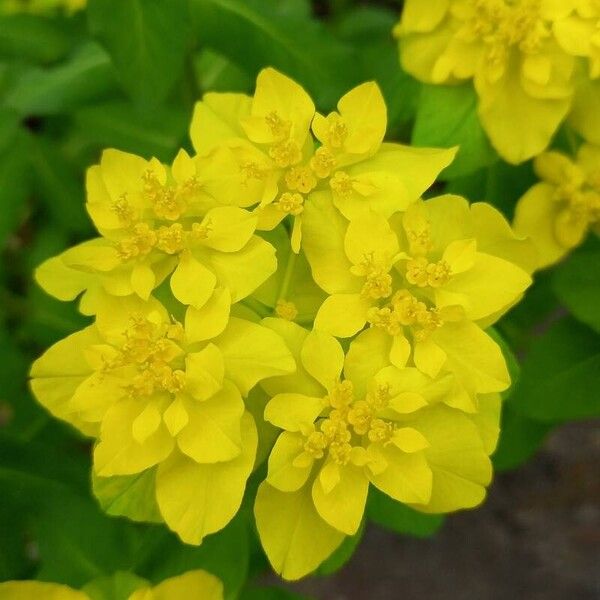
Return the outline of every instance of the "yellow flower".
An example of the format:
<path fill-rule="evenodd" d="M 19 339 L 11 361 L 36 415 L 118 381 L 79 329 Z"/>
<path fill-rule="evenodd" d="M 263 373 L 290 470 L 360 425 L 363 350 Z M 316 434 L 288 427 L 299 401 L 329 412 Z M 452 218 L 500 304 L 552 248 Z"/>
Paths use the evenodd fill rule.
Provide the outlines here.
<path fill-rule="evenodd" d="M 483 126 L 497 151 L 507 162 L 520 163 L 542 152 L 570 109 L 575 85 L 575 57 L 594 45 L 592 28 L 578 30 L 569 25 L 575 5 L 588 6 L 588 2 L 540 0 L 438 0 L 431 2 L 408 0 L 394 34 L 400 39 L 400 50 L 403 67 L 416 78 L 432 84 L 458 84 L 472 79 L 479 98 L 478 112 Z M 585 40 L 575 41 L 577 35 L 587 36 Z"/>
<path fill-rule="evenodd" d="M 326 116 L 315 114 L 314 104 L 308 95 L 299 85 L 270 67 L 259 74 L 253 99 L 241 94 L 208 93 L 196 107 L 190 135 L 197 153 L 203 156 L 219 145 L 227 145 L 238 158 L 249 180 L 262 184 L 262 201 L 257 211 L 260 229 L 272 229 L 290 214 L 294 221 L 291 243 L 295 252 L 299 251 L 305 230 L 303 223 L 306 212 L 311 210 L 313 196 L 325 193 L 333 198 L 334 206 L 347 218 L 358 216 L 370 209 L 388 216 L 404 209 L 430 186 L 439 172 L 451 162 L 456 150 L 414 149 L 396 144 L 382 143 L 387 125 L 386 105 L 379 89 L 374 82 L 363 83 L 340 98 L 336 111 Z"/>
<path fill-rule="evenodd" d="M 162 599 L 177 600 L 184 600 L 194 597 L 204 600 L 223 600 L 223 586 L 220 580 L 210 573 L 200 570 L 195 570 L 167 579 L 155 586 L 146 585 L 136 590 L 128 596 L 128 600 L 158 600 Z M 0 584 L 0 600 L 91 600 L 91 596 L 85 592 L 73 589 L 65 585 L 55 583 L 36 581 L 9 581 Z"/>
<path fill-rule="evenodd" d="M 469 206 L 464 199 L 454 196 L 442 196 L 430 200 L 413 203 L 404 214 L 393 217 L 390 224 L 383 216 L 373 213 L 351 221 L 345 230 L 342 221 L 328 220 L 327 227 L 336 231 L 337 235 L 328 240 L 326 251 L 320 241 L 313 249 L 308 239 L 305 249 L 316 281 L 330 294 L 317 313 L 315 327 L 339 337 L 350 337 L 361 331 L 368 322 L 371 328 L 358 336 L 358 341 L 369 346 L 373 356 L 383 354 L 390 363 L 400 368 L 410 364 L 433 377 L 446 370 L 455 372 L 471 399 L 477 393 L 497 392 L 507 388 L 510 380 L 499 347 L 479 328 L 490 325 L 519 300 L 531 281 L 529 274 L 534 265 L 530 244 L 516 238 L 501 214 L 489 205 L 480 203 Z"/>
<path fill-rule="evenodd" d="M 224 527 L 239 509 L 247 478 L 253 467 L 257 441 L 255 425 L 241 398 L 261 379 L 294 371 L 294 361 L 281 339 L 269 329 L 242 319 L 229 316 L 230 297 L 227 289 L 219 289 L 201 309 L 188 308 L 183 323 L 176 321 L 159 302 L 153 299 L 145 303 L 134 297 L 104 299 L 95 324 L 56 343 L 32 366 L 32 389 L 37 398 L 51 413 L 97 438 L 92 466 L 99 477 L 137 474 L 156 466 L 156 500 L 164 520 L 185 542 L 199 544 L 204 536 Z"/>
<path fill-rule="evenodd" d="M 529 236 L 536 247 L 539 259 L 537 267 L 544 268 L 558 261 L 571 250 L 582 243 L 590 229 L 599 233 L 600 217 L 600 147 L 585 144 L 580 147 L 575 160 L 561 153 L 554 151 L 545 153 L 536 158 L 534 164 L 536 173 L 541 181 L 526 192 L 517 204 L 514 223 L 515 230 L 522 235 Z"/>
<path fill-rule="evenodd" d="M 600 77 L 600 0 L 576 0 L 572 2 L 566 2 L 566 5 L 574 5 L 574 11 L 566 17 L 555 22 L 553 26 L 553 32 L 559 44 L 571 55 L 589 58 L 589 76 L 593 79 Z"/>
<path fill-rule="evenodd" d="M 133 155 L 113 150 L 104 151 L 100 164 L 89 169 L 87 177 L 87 209 L 102 237 L 83 243 L 46 262 L 37 270 L 36 277 L 41 286 L 52 295 L 64 300 L 73 298 L 84 290 L 95 291 L 99 289 L 116 296 L 136 294 L 144 300 L 169 274 L 172 293 L 180 302 L 201 308 L 217 287 L 227 286 L 234 302 L 249 295 L 276 270 L 274 247 L 254 234 L 257 222 L 256 216 L 240 207 L 252 202 L 244 194 L 243 176 L 232 152 L 220 148 L 207 157 L 191 158 L 182 150 L 169 170 L 156 160 L 148 161 Z"/>
<path fill-rule="evenodd" d="M 479 414 L 471 416 L 442 404 L 452 379 L 433 380 L 413 368 L 379 367 L 368 362 L 344 362 L 344 351 L 334 338 L 321 332 L 308 332 L 291 323 L 270 320 L 267 324 L 284 335 L 291 346 L 294 342 L 299 373 L 285 377 L 284 383 L 274 379 L 264 383 L 270 394 L 276 393 L 266 406 L 265 418 L 282 430 L 270 454 L 266 481 L 261 484 L 256 498 L 255 515 L 262 544 L 275 570 L 287 579 L 296 579 L 315 569 L 349 535 L 355 534 L 360 526 L 370 483 L 394 499 L 426 512 L 446 512 L 475 506 L 482 501 L 491 478 L 491 465 L 488 457 L 496 445 L 500 404 L 498 395 L 481 396 Z"/>

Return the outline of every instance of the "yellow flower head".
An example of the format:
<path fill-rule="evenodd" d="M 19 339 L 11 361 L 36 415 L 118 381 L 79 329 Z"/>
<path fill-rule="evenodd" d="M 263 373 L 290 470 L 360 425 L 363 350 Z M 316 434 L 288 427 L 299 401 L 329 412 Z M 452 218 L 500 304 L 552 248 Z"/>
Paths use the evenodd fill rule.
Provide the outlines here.
<path fill-rule="evenodd" d="M 540 153 L 547 147 L 553 134 L 570 109 L 575 85 L 576 56 L 592 56 L 596 38 L 593 2 L 542 0 L 440 0 L 432 2 L 408 0 L 395 33 L 399 39 L 402 64 L 408 72 L 423 81 L 435 84 L 455 84 L 472 79 L 479 98 L 479 115 L 483 126 L 500 155 L 511 163 L 519 163 Z M 592 58 L 592 73 L 598 69 Z"/>
<path fill-rule="evenodd" d="M 206 571 L 195 570 L 165 580 L 156 586 L 144 585 L 128 596 L 128 600 L 158 600 L 162 599 L 177 600 L 185 600 L 189 598 L 200 598 L 204 600 L 223 600 L 223 585 L 219 579 Z M 91 600 L 91 596 L 84 591 L 75 590 L 65 585 L 55 583 L 35 581 L 9 581 L 0 584 L 0 600 Z"/>
<path fill-rule="evenodd" d="M 113 150 L 105 150 L 100 164 L 89 169 L 87 179 L 87 209 L 102 237 L 82 244 L 43 264 L 36 273 L 37 280 L 45 290 L 61 299 L 71 299 L 84 290 L 93 292 L 99 289 L 116 296 L 135 294 L 145 300 L 169 274 L 171 290 L 179 302 L 201 308 L 217 287 L 227 286 L 234 302 L 249 295 L 276 270 L 274 247 L 255 235 L 257 217 L 241 207 L 253 202 L 245 193 L 242 172 L 232 153 L 223 147 L 207 157 L 191 158 L 181 150 L 170 169 L 153 159 L 148 161 L 133 155 Z"/>
<path fill-rule="evenodd" d="M 530 237 L 537 250 L 539 259 L 538 268 L 546 267 L 558 261 L 571 250 L 582 243 L 590 229 L 597 232 L 600 224 L 600 147 L 584 144 L 579 150 L 574 161 L 564 154 L 554 151 L 545 153 L 536 158 L 534 165 L 536 173 L 541 181 L 526 192 L 517 204 L 514 223 L 515 229 L 519 234 Z"/>
<path fill-rule="evenodd" d="M 439 172 L 451 162 L 455 150 L 414 149 L 399 145 L 383 143 L 387 122 L 385 102 L 377 85 L 371 81 L 356 87 L 340 99 L 336 111 L 326 116 L 318 114 L 310 97 L 298 84 L 269 67 L 258 75 L 255 95 L 251 98 L 241 94 L 208 93 L 196 107 L 190 133 L 196 150 L 201 157 L 220 145 L 227 145 L 238 158 L 248 180 L 262 186 L 262 201 L 257 211 L 260 229 L 272 229 L 289 214 L 294 221 L 291 243 L 295 252 L 299 251 L 303 235 L 311 235 L 310 227 L 304 224 L 306 212 L 312 210 L 313 196 L 325 193 L 333 198 L 335 208 L 348 218 L 373 210 L 387 216 L 404 209 L 431 184 Z"/>
<path fill-rule="evenodd" d="M 341 542 L 345 535 L 354 535 L 360 526 L 370 483 L 394 499 L 426 512 L 445 512 L 477 505 L 483 500 L 491 475 L 489 455 L 494 449 L 498 432 L 499 396 L 482 396 L 478 415 L 471 416 L 443 404 L 451 378 L 434 381 L 413 368 L 379 367 L 368 361 L 344 360 L 343 350 L 335 339 L 324 333 L 306 331 L 293 324 L 271 321 L 270 325 L 287 337 L 296 339 L 299 371 L 286 379 L 285 385 L 274 379 L 264 385 L 273 396 L 265 408 L 265 418 L 282 430 L 271 452 L 266 481 L 260 486 L 255 505 L 255 514 L 262 543 L 274 569 L 287 579 L 296 579 L 316 568 Z M 450 458 L 461 455 L 460 462 Z"/>
<path fill-rule="evenodd" d="M 330 294 L 317 313 L 315 327 L 339 337 L 352 337 L 369 324 L 371 328 L 358 338 L 373 345 L 372 353 L 386 352 L 390 362 L 399 368 L 411 364 L 432 377 L 444 370 L 456 372 L 469 395 L 500 391 L 509 385 L 505 364 L 498 346 L 478 327 L 490 325 L 518 300 L 531 282 L 529 274 L 533 267 L 530 244 L 517 239 L 500 213 L 487 204 L 469 205 L 464 199 L 454 196 L 443 196 L 412 204 L 403 215 L 398 215 L 389 222 L 375 212 L 350 222 L 344 234 L 329 242 L 329 254 L 307 243 L 306 251 L 317 282 Z M 343 232 L 343 223 L 333 225 Z"/>
<path fill-rule="evenodd" d="M 225 526 L 239 508 L 247 478 L 253 466 L 257 440 L 253 419 L 246 411 L 242 397 L 261 379 L 294 370 L 294 361 L 280 338 L 270 330 L 245 320 L 229 316 L 229 291 L 218 289 L 202 309 L 188 308 L 183 322 L 177 322 L 156 299 L 145 303 L 134 297 L 105 300 L 94 324 L 58 342 L 33 364 L 31 374 L 33 391 L 39 401 L 56 416 L 67 421 L 98 440 L 94 450 L 93 472 L 100 477 L 134 475 L 156 467 L 155 487 L 158 507 L 166 523 L 188 543 L 200 543 L 204 536 Z"/>

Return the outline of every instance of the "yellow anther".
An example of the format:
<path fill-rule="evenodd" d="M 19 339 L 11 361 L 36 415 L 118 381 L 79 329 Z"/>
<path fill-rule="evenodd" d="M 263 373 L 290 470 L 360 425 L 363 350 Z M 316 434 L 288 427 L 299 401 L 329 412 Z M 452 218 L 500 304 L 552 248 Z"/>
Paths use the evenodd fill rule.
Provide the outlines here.
<path fill-rule="evenodd" d="M 335 166 L 336 162 L 335 158 L 329 149 L 325 147 L 319 147 L 310 161 L 310 166 L 316 175 L 318 177 L 322 179 L 328 177 Z"/>
<path fill-rule="evenodd" d="M 409 247 L 411 255 L 416 256 L 425 255 L 432 249 L 433 245 L 430 236 L 429 228 L 425 228 L 420 230 L 407 230 L 407 238 L 409 243 Z"/>
<path fill-rule="evenodd" d="M 327 145 L 333 148 L 338 149 L 342 147 L 348 133 L 348 128 L 341 116 L 336 113 L 331 113 L 327 118 L 328 125 L 327 136 L 325 141 Z"/>
<path fill-rule="evenodd" d="M 298 193 L 284 192 L 275 203 L 275 206 L 280 210 L 288 214 L 295 216 L 300 215 L 304 209 L 304 199 L 302 195 Z"/>
<path fill-rule="evenodd" d="M 278 167 L 285 168 L 296 164 L 301 161 L 302 156 L 301 152 L 296 143 L 291 140 L 287 140 L 271 147 L 269 150 L 269 154 Z"/>
<path fill-rule="evenodd" d="M 444 260 L 433 263 L 429 263 L 425 257 L 418 257 L 408 261 L 406 267 L 406 280 L 410 283 L 419 287 L 440 287 L 450 280 L 451 273 L 449 265 Z"/>
<path fill-rule="evenodd" d="M 356 434 L 363 435 L 368 432 L 373 414 L 372 406 L 366 400 L 361 400 L 354 402 L 348 413 L 347 418 L 349 424 L 353 427 Z"/>
<path fill-rule="evenodd" d="M 273 136 L 279 140 L 283 139 L 283 138 L 288 136 L 291 128 L 291 123 L 282 119 L 276 111 L 273 111 L 266 115 L 265 120 L 266 124 L 270 129 Z"/>
<path fill-rule="evenodd" d="M 134 212 L 129 203 L 127 199 L 127 194 L 122 194 L 119 198 L 111 203 L 111 209 L 118 217 L 124 225 L 130 225 L 134 217 Z"/>
<path fill-rule="evenodd" d="M 277 316 L 284 319 L 289 321 L 293 321 L 297 317 L 298 313 L 297 306 L 292 302 L 281 299 L 277 301 L 275 309 Z"/>
<path fill-rule="evenodd" d="M 388 405 L 390 397 L 390 389 L 389 384 L 383 383 L 379 383 L 373 392 L 367 395 L 367 400 L 372 407 L 373 411 L 378 412 L 385 409 Z"/>
<path fill-rule="evenodd" d="M 162 226 L 158 229 L 157 236 L 157 247 L 164 252 L 168 254 L 175 254 L 181 252 L 185 247 L 185 237 L 183 227 L 180 223 L 175 223 L 168 226 Z"/>
<path fill-rule="evenodd" d="M 192 224 L 189 234 L 190 241 L 196 241 L 205 240 L 209 237 L 212 230 L 212 225 L 209 218 L 205 223 L 201 224 L 196 222 Z"/>
<path fill-rule="evenodd" d="M 264 179 L 265 173 L 255 161 L 249 161 L 242 164 L 240 168 L 246 182 L 251 179 L 259 179 L 257 180 Z"/>
<path fill-rule="evenodd" d="M 397 335 L 402 331 L 402 326 L 393 310 L 389 306 L 384 308 L 372 307 L 370 308 L 367 314 L 367 320 L 371 326 L 372 326 L 382 329 L 392 336 Z"/>
<path fill-rule="evenodd" d="M 332 442 L 329 447 L 329 455 L 333 461 L 340 465 L 345 465 L 349 462 L 351 454 L 352 448 L 351 444 L 347 442 Z"/>
<path fill-rule="evenodd" d="M 120 241 L 117 245 L 117 250 L 122 260 L 128 260 L 139 257 L 144 257 L 153 249 L 157 242 L 157 234 L 145 223 L 137 223 L 133 228 L 132 234 L 130 237 Z"/>
<path fill-rule="evenodd" d="M 285 178 L 287 186 L 291 190 L 296 190 L 301 193 L 305 194 L 310 192 L 317 184 L 317 179 L 309 167 L 302 167 L 294 166 L 286 174 Z"/>
<path fill-rule="evenodd" d="M 401 325 L 413 325 L 417 320 L 420 313 L 427 312 L 427 308 L 425 304 L 417 300 L 411 293 L 406 290 L 399 290 L 394 295 L 392 299 L 392 305 L 395 317 Z"/>
<path fill-rule="evenodd" d="M 314 431 L 309 435 L 304 444 L 304 451 L 316 459 L 322 458 L 324 454 L 324 449 L 328 446 L 328 441 L 326 437 L 322 432 L 318 431 Z"/>
<path fill-rule="evenodd" d="M 345 409 L 352 401 L 354 392 L 352 383 L 348 380 L 345 380 L 340 382 L 335 383 L 326 398 L 330 405 L 332 407 L 336 409 Z"/>
<path fill-rule="evenodd" d="M 185 334 L 185 330 L 182 324 L 175 320 L 172 324 L 167 327 L 166 338 L 173 340 L 180 342 L 184 340 Z"/>
<path fill-rule="evenodd" d="M 364 297 L 376 300 L 377 299 L 385 298 L 390 296 L 392 292 L 392 277 L 385 269 L 381 268 L 382 269 L 372 269 L 366 276 L 366 280 L 361 290 L 361 295 Z"/>
<path fill-rule="evenodd" d="M 372 420 L 370 426 L 368 433 L 368 439 L 374 443 L 384 443 L 384 444 L 390 440 L 394 431 L 394 427 L 392 423 L 377 418 Z"/>
<path fill-rule="evenodd" d="M 338 195 L 343 197 L 347 197 L 352 195 L 354 191 L 352 178 L 346 173 L 342 171 L 337 171 L 330 180 L 329 184 L 333 192 Z"/>

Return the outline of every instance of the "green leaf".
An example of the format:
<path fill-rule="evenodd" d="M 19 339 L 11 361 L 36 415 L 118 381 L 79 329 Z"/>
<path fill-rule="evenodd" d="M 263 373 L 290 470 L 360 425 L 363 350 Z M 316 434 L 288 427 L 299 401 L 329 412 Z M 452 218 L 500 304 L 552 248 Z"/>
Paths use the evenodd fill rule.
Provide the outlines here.
<path fill-rule="evenodd" d="M 156 106 L 164 100 L 182 72 L 190 33 L 188 13 L 188 4 L 186 0 L 90 0 L 87 11 L 90 31 L 104 46 L 112 58 L 121 85 L 138 104 L 146 106 Z"/>
<path fill-rule="evenodd" d="M 554 425 L 530 419 L 521 415 L 512 409 L 510 405 L 506 404 L 503 407 L 499 442 L 492 459 L 495 470 L 502 471 L 515 469 L 530 459 L 544 441 Z"/>
<path fill-rule="evenodd" d="M 560 265 L 554 273 L 553 286 L 555 292 L 560 300 L 577 319 L 591 327 L 600 334 L 600 250 L 578 251 L 570 256 L 567 261 Z"/>
<path fill-rule="evenodd" d="M 105 478 L 92 475 L 93 492 L 105 512 L 113 516 L 124 516 L 136 521 L 159 523 L 163 521 L 155 497 L 155 469 L 149 469 L 138 474 L 127 476 L 118 476 Z"/>
<path fill-rule="evenodd" d="M 98 578 L 84 586 L 82 589 L 92 600 L 128 600 L 130 596 L 133 592 L 147 584 L 145 580 L 138 577 L 133 573 L 120 571 L 111 576 Z"/>
<path fill-rule="evenodd" d="M 226 57 L 220 54 L 210 50 L 204 50 L 195 57 L 194 65 L 197 81 L 200 88 L 204 91 L 235 92 L 248 93 L 252 87 L 252 81 L 248 74 L 239 68 Z"/>
<path fill-rule="evenodd" d="M 103 49 L 94 43 L 88 42 L 77 51 L 66 63 L 48 69 L 32 68 L 24 72 L 6 94 L 5 105 L 14 109 L 24 116 L 40 116 L 64 113 L 106 95 L 114 86 L 114 78 L 109 58 Z"/>
<path fill-rule="evenodd" d="M 408 535 L 423 538 L 429 537 L 438 531 L 444 520 L 444 515 L 431 515 L 418 512 L 403 504 L 392 499 L 378 490 L 371 488 L 369 496 L 367 510 L 368 518 L 375 523 L 387 529 L 403 535 Z"/>
<path fill-rule="evenodd" d="M 441 173 L 440 179 L 449 180 L 469 174 L 481 168 L 493 164 L 498 158 L 481 126 L 477 113 L 477 96 L 471 85 L 451 86 L 424 85 L 422 89 L 411 143 L 418 146 L 450 148 L 459 145 L 460 149 L 454 162 Z"/>
<path fill-rule="evenodd" d="M 9 235 L 14 232 L 23 220 L 28 208 L 26 202 L 31 189 L 29 166 L 30 167 L 27 141 L 24 135 L 18 131 L 11 137 L 10 130 L 10 118 L 4 110 L 0 114 L 0 121 L 4 122 L 4 133 L 9 147 L 0 153 L 0 212 L 0 248 L 4 246 Z"/>
<path fill-rule="evenodd" d="M 85 210 L 85 194 L 82 174 L 67 159 L 62 153 L 54 141 L 37 136 L 30 136 L 30 158 L 33 170 L 35 188 L 47 208 L 47 212 L 53 217 L 55 223 L 67 232 L 87 233 L 91 232 L 91 226 Z"/>
<path fill-rule="evenodd" d="M 44 495 L 57 492 L 71 494 L 79 493 L 87 489 L 88 483 L 87 469 L 88 465 L 85 454 L 76 454 L 71 447 L 69 452 L 61 451 L 49 445 L 31 441 L 23 441 L 14 436 L 4 434 L 0 436 L 0 484 L 3 490 L 7 489 L 17 493 L 26 492 L 28 501 L 35 504 L 45 501 Z"/>
<path fill-rule="evenodd" d="M 38 63 L 51 63 L 63 57 L 70 48 L 71 42 L 68 35 L 60 25 L 58 20 L 28 14 L 0 15 L 0 58 L 6 57 L 15 59 L 31 61 Z"/>
<path fill-rule="evenodd" d="M 315 574 L 325 576 L 332 574 L 338 571 L 350 560 L 357 548 L 363 536 L 365 525 L 364 520 L 355 535 L 346 537 L 342 543 L 333 553 L 333 554 L 322 563 L 315 572 Z"/>
<path fill-rule="evenodd" d="M 502 393 L 503 398 L 508 397 L 514 388 L 520 376 L 520 366 L 518 360 L 508 342 L 500 332 L 494 327 L 489 327 L 486 331 L 500 347 L 507 364 L 511 382 L 510 388 Z"/>
<path fill-rule="evenodd" d="M 183 144 L 187 134 L 188 116 L 180 109 L 169 107 L 161 107 L 149 112 L 140 112 L 127 102 L 119 101 L 110 101 L 81 109 L 73 114 L 77 128 L 88 143 L 92 143 L 99 148 L 115 148 L 147 157 L 155 157 L 166 162 L 173 159 L 177 151 Z"/>
<path fill-rule="evenodd" d="M 512 409 L 529 418 L 545 422 L 559 422 L 600 416 L 600 398 L 597 393 L 600 383 L 600 336 L 571 318 L 564 318 L 554 324 L 531 344 L 530 350 L 521 365 L 521 377 L 513 393 L 507 401 Z"/>
<path fill-rule="evenodd" d="M 249 558 L 249 536 L 247 518 L 241 511 L 223 530 L 204 539 L 202 545 L 198 547 L 183 545 L 174 535 L 170 534 L 136 570 L 140 575 L 150 580 L 155 584 L 165 579 L 179 575 L 193 569 L 203 569 L 217 576 L 224 584 L 225 600 L 232 600 L 237 597 L 247 578 Z"/>
<path fill-rule="evenodd" d="M 372 43 L 374 39 L 388 38 L 391 42 L 392 38 L 391 33 L 393 27 L 398 19 L 395 13 L 383 7 L 375 6 L 357 6 L 341 13 L 335 20 L 333 24 L 335 33 L 341 38 L 356 44 L 367 44 Z M 399 63 L 396 47 L 396 62 Z"/>
<path fill-rule="evenodd" d="M 97 578 L 110 575 L 119 570 L 127 570 L 133 564 L 138 546 L 138 533 L 126 523 L 106 517 L 90 498 L 62 494 L 47 501 L 40 512 L 35 515 L 34 531 L 38 541 L 42 567 L 38 575 L 39 579 L 59 582 L 75 587 L 79 587 Z"/>
<path fill-rule="evenodd" d="M 262 0 L 191 0 L 191 7 L 197 35 L 200 42 L 232 60 L 254 77 L 262 67 L 272 66 L 301 83 L 313 97 L 320 108 L 331 109 L 342 94 L 362 79 L 356 68 L 358 62 L 356 53 L 348 46 L 335 39 L 319 22 L 293 13 L 286 16 L 274 10 L 271 4 Z"/>

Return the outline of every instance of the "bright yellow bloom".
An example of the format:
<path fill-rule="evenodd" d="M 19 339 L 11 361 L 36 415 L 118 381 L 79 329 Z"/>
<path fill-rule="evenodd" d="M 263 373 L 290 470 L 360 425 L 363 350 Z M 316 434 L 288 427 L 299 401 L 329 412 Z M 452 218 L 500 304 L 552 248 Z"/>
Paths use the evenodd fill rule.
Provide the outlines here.
<path fill-rule="evenodd" d="M 47 292 L 63 300 L 72 299 L 85 289 L 93 294 L 99 290 L 120 297 L 136 293 L 141 299 L 148 299 L 153 290 L 169 275 L 172 294 L 182 303 L 201 308 L 217 287 L 228 287 L 234 302 L 248 296 L 276 270 L 274 247 L 255 235 L 257 217 L 241 207 L 253 202 L 245 193 L 243 175 L 233 154 L 228 149 L 217 149 L 207 157 L 193 159 L 181 150 L 170 169 L 155 160 L 148 161 L 133 155 L 114 150 L 105 150 L 100 164 L 89 169 L 87 177 L 87 209 L 102 237 L 83 243 L 44 263 L 36 272 L 36 279 Z"/>
<path fill-rule="evenodd" d="M 257 441 L 255 425 L 242 399 L 260 379 L 292 372 L 296 365 L 281 339 L 267 328 L 229 315 L 229 291 L 218 289 L 202 309 L 188 308 L 183 323 L 176 321 L 158 301 L 143 302 L 134 298 L 106 298 L 94 324 L 58 342 L 33 364 L 31 374 L 33 391 L 39 401 L 55 415 L 98 439 L 94 452 L 93 468 L 99 477 L 135 474 L 156 467 L 156 500 L 164 520 L 185 542 L 199 544 L 204 536 L 224 527 L 239 509 L 247 478 L 253 467 Z"/>
<path fill-rule="evenodd" d="M 481 397 L 479 414 L 471 416 L 442 403 L 452 386 L 452 376 L 434 381 L 414 368 L 378 367 L 367 356 L 363 362 L 345 361 L 341 345 L 328 334 L 314 331 L 310 333 L 291 323 L 270 320 L 266 323 L 282 334 L 294 350 L 299 367 L 297 374 L 265 382 L 265 386 L 273 397 L 266 406 L 265 418 L 282 430 L 270 455 L 266 481 L 259 488 L 255 506 L 256 521 L 263 546 L 275 570 L 287 579 L 296 579 L 315 569 L 343 540 L 345 535 L 354 535 L 360 526 L 370 483 L 396 500 L 427 512 L 444 512 L 476 506 L 482 501 L 491 478 L 490 455 L 497 441 L 500 400 L 496 394 Z"/>
<path fill-rule="evenodd" d="M 398 215 L 389 222 L 375 212 L 350 222 L 344 233 L 343 223 L 324 219 L 319 226 L 337 232 L 328 241 L 326 250 L 318 240 L 314 248 L 308 239 L 305 249 L 316 280 L 330 295 L 317 313 L 315 327 L 339 337 L 350 337 L 361 331 L 368 322 L 371 328 L 358 336 L 358 340 L 371 346 L 372 355 L 386 354 L 393 365 L 400 368 L 410 364 L 433 378 L 446 369 L 455 372 L 471 398 L 474 394 L 500 391 L 508 387 L 509 379 L 500 349 L 477 325 L 489 326 L 518 301 L 531 282 L 529 274 L 534 265 L 531 246 L 526 242 L 517 239 L 500 213 L 489 205 L 482 203 L 471 205 L 458 196 L 442 196 L 412 204 L 403 215 Z M 327 200 L 323 198 L 322 209 L 327 214 Z"/>
<path fill-rule="evenodd" d="M 519 163 L 533 157 L 546 149 L 554 133 L 569 111 L 575 86 L 576 56 L 587 55 L 592 57 L 592 73 L 597 69 L 596 55 L 592 53 L 597 37 L 590 22 L 594 20 L 591 0 L 438 0 L 430 2 L 407 0 L 401 20 L 394 32 L 400 41 L 401 60 L 404 68 L 419 80 L 435 84 L 456 84 L 472 79 L 479 98 L 478 112 L 483 126 L 497 151 L 508 162 Z M 587 18 L 585 27 L 580 26 L 580 18 L 573 16 L 576 5 Z"/>
<path fill-rule="evenodd" d="M 536 173 L 542 181 L 527 191 L 517 204 L 514 223 L 515 230 L 522 235 L 529 236 L 536 247 L 539 259 L 537 267 L 544 268 L 558 261 L 571 250 L 582 243 L 589 230 L 600 232 L 600 147 L 585 144 L 579 149 L 575 161 L 561 153 L 554 151 L 545 153 L 536 158 L 534 164 Z"/>
<path fill-rule="evenodd" d="M 60 8 L 64 9 L 69 12 L 75 12 L 84 9 L 88 0 L 3 0 L 0 6 L 0 12 L 13 13 L 23 12 L 34 13 L 47 13 Z"/>
<path fill-rule="evenodd" d="M 167 579 L 155 586 L 146 585 L 130 594 L 127 600 L 186 600 L 190 598 L 198 598 L 204 600 L 223 600 L 223 586 L 220 580 L 210 573 L 200 570 L 195 570 Z M 91 600 L 91 596 L 85 592 L 73 589 L 65 585 L 55 583 L 35 581 L 8 581 L 0 584 L 0 600 Z"/>
<path fill-rule="evenodd" d="M 258 75 L 255 95 L 251 98 L 241 94 L 208 93 L 196 107 L 190 133 L 196 150 L 201 157 L 221 145 L 229 146 L 241 163 L 248 180 L 262 185 L 262 199 L 258 212 L 260 216 L 259 229 L 272 229 L 289 214 L 294 220 L 291 242 L 295 252 L 299 251 L 303 234 L 311 235 L 303 226 L 305 213 L 311 209 L 313 195 L 326 193 L 331 196 L 335 207 L 347 218 L 356 217 L 370 209 L 387 216 L 404 209 L 430 186 L 439 172 L 451 162 L 455 150 L 414 149 L 396 144 L 383 143 L 387 122 L 386 105 L 378 87 L 374 82 L 365 83 L 353 89 L 340 99 L 336 111 L 326 116 L 315 114 L 314 104 L 302 87 L 269 67 Z"/>

